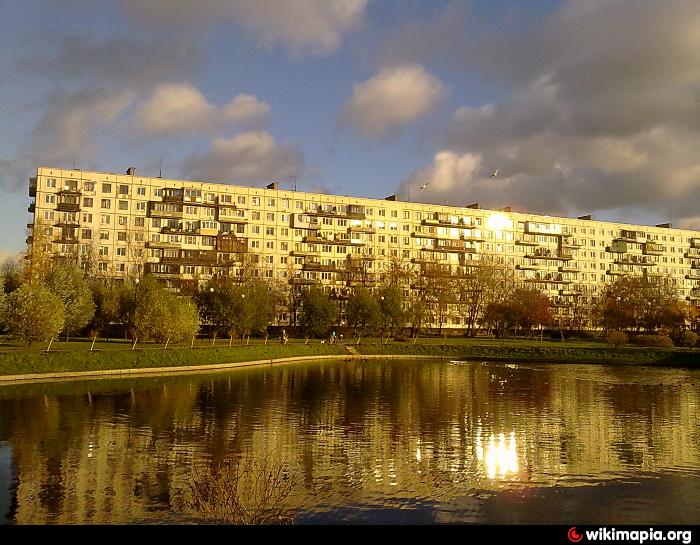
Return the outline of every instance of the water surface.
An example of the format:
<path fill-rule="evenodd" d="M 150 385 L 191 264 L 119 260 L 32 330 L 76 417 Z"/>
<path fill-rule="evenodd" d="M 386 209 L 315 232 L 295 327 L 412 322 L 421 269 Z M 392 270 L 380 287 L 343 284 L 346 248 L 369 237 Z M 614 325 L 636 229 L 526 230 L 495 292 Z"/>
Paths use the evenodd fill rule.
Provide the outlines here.
<path fill-rule="evenodd" d="M 197 516 L 189 510 L 191 471 L 232 456 L 266 457 L 286 467 L 300 482 L 288 503 L 301 509 L 296 523 L 453 522 L 596 524 L 680 524 L 700 521 L 700 371 L 622 366 L 562 365 L 511 365 L 470 362 L 322 362 L 236 370 L 225 374 L 43 384 L 0 387 L 0 521 L 15 523 L 93 523 L 190 522 Z"/>

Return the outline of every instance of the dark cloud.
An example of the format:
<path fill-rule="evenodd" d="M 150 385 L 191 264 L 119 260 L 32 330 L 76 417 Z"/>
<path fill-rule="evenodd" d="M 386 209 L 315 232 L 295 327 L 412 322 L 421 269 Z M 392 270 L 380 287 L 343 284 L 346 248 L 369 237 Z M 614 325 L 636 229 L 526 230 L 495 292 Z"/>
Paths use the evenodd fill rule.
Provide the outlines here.
<path fill-rule="evenodd" d="M 192 178 L 241 184 L 253 184 L 293 176 L 300 177 L 307 169 L 303 155 L 294 145 L 276 142 L 272 136 L 265 131 L 251 131 L 238 134 L 231 138 L 215 138 L 211 148 L 206 154 L 194 154 L 185 160 L 182 170 L 188 176 Z"/>
<path fill-rule="evenodd" d="M 405 184 L 432 176 L 440 179 L 431 197 L 438 202 L 451 199 L 481 200 L 494 207 L 514 203 L 530 209 L 558 213 L 615 209 L 632 215 L 641 212 L 690 220 L 700 205 L 700 55 L 700 5 L 693 1 L 665 1 L 662 10 L 657 2 L 587 1 L 575 0 L 518 28 L 500 19 L 478 19 L 464 7 L 453 3 L 432 20 L 413 23 L 390 38 L 381 55 L 383 62 L 434 62 L 479 78 L 496 89 L 503 98 L 490 104 L 459 108 L 434 144 L 439 150 L 430 166 L 415 173 Z M 496 167 L 501 170 L 501 179 L 487 177 Z M 460 168 L 467 157 L 474 168 Z M 454 27 L 462 25 L 463 31 L 455 38 Z"/>
<path fill-rule="evenodd" d="M 99 38 L 86 34 L 73 34 L 57 37 L 50 47 L 53 53 L 48 55 L 44 54 L 25 57 L 18 61 L 17 67 L 20 72 L 43 77 L 59 78 L 64 81 L 74 78 L 83 78 L 93 82 L 108 82 L 113 86 L 127 86 L 131 88 L 149 89 L 165 81 L 177 81 L 189 78 L 197 73 L 201 59 L 201 53 L 198 47 L 190 41 L 172 37 L 162 37 L 146 39 L 132 37 L 108 38 Z"/>

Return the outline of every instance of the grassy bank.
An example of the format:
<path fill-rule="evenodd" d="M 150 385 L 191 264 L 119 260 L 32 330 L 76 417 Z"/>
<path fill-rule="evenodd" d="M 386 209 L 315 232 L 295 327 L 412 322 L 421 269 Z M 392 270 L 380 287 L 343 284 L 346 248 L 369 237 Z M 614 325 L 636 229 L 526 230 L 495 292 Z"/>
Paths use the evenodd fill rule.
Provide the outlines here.
<path fill-rule="evenodd" d="M 476 342 L 469 344 L 415 344 L 405 343 L 364 345 L 357 346 L 358 352 L 365 354 L 428 355 L 438 355 L 455 359 L 481 359 L 490 361 L 573 363 L 667 365 L 689 367 L 700 367 L 700 351 L 681 348 L 657 348 L 627 347 L 615 348 L 605 345 L 597 345 L 590 343 L 552 343 L 540 344 L 535 341 L 524 343 L 493 343 L 483 344 Z"/>
<path fill-rule="evenodd" d="M 48 353 L 36 350 L 13 350 L 0 353 L 0 375 L 7 375 L 27 373 L 39 373 L 120 369 L 128 369 L 229 363 L 286 357 L 343 354 L 347 352 L 340 346 L 336 345 L 298 343 L 285 346 L 278 344 L 266 346 L 262 344 L 244 345 L 209 348 L 170 348 L 166 350 L 149 348 L 134 350 L 109 350 L 90 352 L 86 350 L 76 351 L 59 351 Z"/>
<path fill-rule="evenodd" d="M 14 347 L 0 351 L 0 375 L 60 372 L 218 364 L 301 356 L 311 357 L 322 355 L 348 355 L 344 346 L 323 344 L 317 341 L 306 344 L 302 341 L 283 346 L 278 341 L 265 345 L 261 341 L 245 345 L 209 347 L 201 345 L 192 349 L 188 347 L 172 347 L 165 350 L 156 346 L 145 345 L 133 352 L 128 345 L 112 345 L 110 349 L 103 349 L 92 352 L 88 351 L 85 344 L 75 343 L 83 349 L 73 348 L 74 343 L 57 343 L 58 350 L 46 354 L 43 350 Z M 353 346 L 359 355 L 439 356 L 451 359 L 470 359 L 490 361 L 564 363 L 627 364 L 662 365 L 699 368 L 700 364 L 700 351 L 680 348 L 649 348 L 631 347 L 613 348 L 605 344 L 571 342 L 567 343 L 528 341 L 490 341 L 464 339 L 440 344 L 431 339 L 416 344 L 395 342 L 385 344 L 372 340 Z"/>

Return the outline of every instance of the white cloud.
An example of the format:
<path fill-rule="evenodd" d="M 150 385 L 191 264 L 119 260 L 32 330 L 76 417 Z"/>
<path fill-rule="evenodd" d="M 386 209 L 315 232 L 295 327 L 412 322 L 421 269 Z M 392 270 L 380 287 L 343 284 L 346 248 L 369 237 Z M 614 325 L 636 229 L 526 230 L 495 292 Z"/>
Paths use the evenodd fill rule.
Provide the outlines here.
<path fill-rule="evenodd" d="M 227 104 L 219 107 L 212 104 L 192 85 L 184 83 L 159 85 L 153 92 L 149 99 L 142 103 L 135 112 L 133 122 L 139 132 L 147 136 L 174 136 L 202 132 L 211 132 L 232 124 L 251 126 L 261 124 L 269 114 L 270 106 L 251 95 L 239 94 Z"/>
<path fill-rule="evenodd" d="M 342 115 L 342 121 L 355 129 L 365 137 L 376 137 L 412 122 L 434 110 L 446 93 L 445 87 L 438 79 L 426 72 L 421 65 L 403 65 L 383 69 L 381 72 L 366 82 L 355 84 L 353 94 Z"/>
<path fill-rule="evenodd" d="M 149 24 L 177 25 L 195 27 L 222 20 L 241 26 L 248 31 L 260 46 L 270 49 L 280 43 L 296 55 L 307 54 L 318 56 L 324 56 L 336 50 L 340 45 L 343 35 L 359 27 L 363 21 L 367 0 L 199 0 L 195 2 L 188 0 L 127 0 L 126 5 L 127 11 L 134 19 Z"/>
<path fill-rule="evenodd" d="M 243 184 L 257 183 L 267 181 L 270 177 L 275 178 L 297 175 L 306 170 L 304 157 L 294 145 L 277 143 L 271 135 L 265 131 L 251 131 L 238 134 L 231 138 L 214 138 L 211 149 L 203 155 L 192 155 L 184 163 L 183 170 L 187 175 L 194 178 Z"/>

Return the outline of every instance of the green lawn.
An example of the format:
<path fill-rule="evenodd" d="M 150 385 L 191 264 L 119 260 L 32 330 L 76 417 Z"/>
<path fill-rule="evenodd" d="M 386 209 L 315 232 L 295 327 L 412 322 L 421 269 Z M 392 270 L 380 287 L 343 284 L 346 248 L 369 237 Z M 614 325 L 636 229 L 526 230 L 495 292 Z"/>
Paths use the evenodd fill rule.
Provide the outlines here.
<path fill-rule="evenodd" d="M 46 344 L 35 344 L 30 348 L 24 344 L 6 340 L 0 344 L 0 375 L 72 371 L 78 371 L 216 364 L 300 356 L 335 355 L 342 356 L 347 354 L 344 346 L 324 344 L 319 340 L 312 340 L 306 345 L 304 340 L 292 339 L 287 346 L 282 346 L 278 339 L 270 339 L 266 346 L 263 340 L 251 340 L 249 345 L 236 340 L 230 348 L 228 339 L 219 339 L 213 348 L 210 341 L 202 339 L 196 341 L 193 350 L 188 346 L 171 346 L 166 350 L 159 344 L 138 344 L 136 350 L 132 351 L 130 342 L 122 340 L 100 341 L 95 344 L 95 352 L 90 352 L 91 341 L 73 339 L 69 342 L 54 342 L 49 353 L 45 352 Z M 631 347 L 615 348 L 595 340 L 562 342 L 549 340 L 510 339 L 506 340 L 451 338 L 420 338 L 415 345 L 412 341 L 382 343 L 379 338 L 367 338 L 359 345 L 346 341 L 347 346 L 354 346 L 360 355 L 405 355 L 409 356 L 436 355 L 451 359 L 474 359 L 515 362 L 520 361 L 537 362 L 622 364 L 627 363 L 700 367 L 700 351 L 681 348 L 653 348 Z"/>

